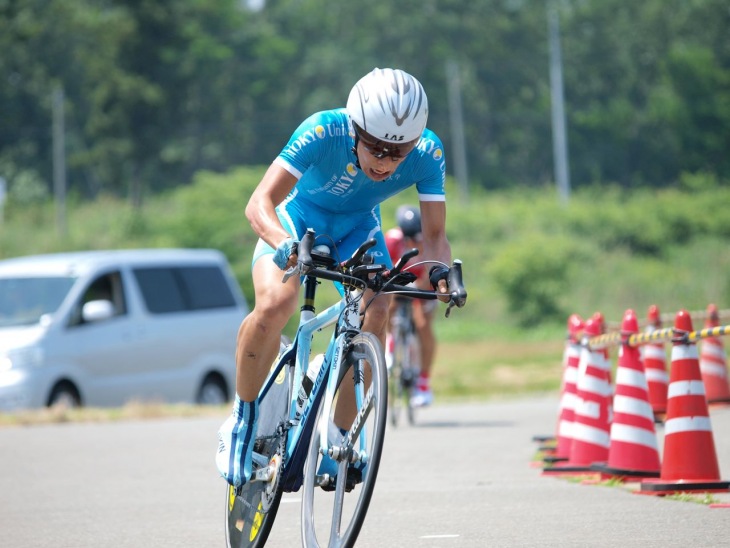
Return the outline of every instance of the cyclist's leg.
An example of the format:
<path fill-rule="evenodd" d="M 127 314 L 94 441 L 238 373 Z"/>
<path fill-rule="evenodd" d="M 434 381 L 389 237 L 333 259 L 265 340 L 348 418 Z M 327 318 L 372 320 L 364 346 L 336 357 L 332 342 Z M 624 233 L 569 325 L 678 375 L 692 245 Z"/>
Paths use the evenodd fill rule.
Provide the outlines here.
<path fill-rule="evenodd" d="M 415 406 L 421 406 L 428 405 L 432 402 L 433 398 L 430 382 L 436 346 L 436 342 L 435 335 L 433 331 L 433 319 L 436 301 L 415 301 L 413 308 L 413 320 L 415 329 L 418 336 L 420 348 L 420 371 L 416 384 L 414 394 L 411 400 L 411 404 Z"/>
<path fill-rule="evenodd" d="M 344 435 L 351 427 L 359 411 L 357 407 L 354 382 L 343 381 L 340 386 L 336 405 L 333 417 L 334 426 Z M 362 329 L 363 333 L 372 333 L 380 342 L 382 347 L 388 320 L 389 298 L 376 298 L 366 312 L 365 318 Z M 372 369 L 377 364 L 367 363 L 363 369 L 363 378 L 362 394 L 367 393 L 371 386 L 373 373 Z M 331 472 L 337 468 L 335 464 L 328 456 L 324 456 L 318 473 L 327 472 L 334 477 L 335 473 Z M 366 291 L 364 297 L 364 302 L 369 302 L 368 299 L 372 297 L 372 292 Z M 380 337 L 369 329 L 379 329 Z M 345 374 L 352 376 L 352 371 Z M 383 379 L 383 383 L 388 382 Z"/>
<path fill-rule="evenodd" d="M 358 412 L 355 394 L 355 382 L 342 382 L 339 389 L 333 417 L 334 427 L 342 433 L 348 432 Z M 388 323 L 388 312 L 390 305 L 390 296 L 382 296 L 375 299 L 368 307 L 362 327 L 362 331 L 373 333 L 383 345 Z M 319 475 L 325 472 L 332 476 L 336 474 L 336 463 L 325 454 L 318 470 Z M 363 393 L 367 393 L 371 384 L 372 375 L 371 364 L 363 369 Z M 373 295 L 372 291 L 368 290 L 364 293 L 363 302 L 367 303 Z"/>
<path fill-rule="evenodd" d="M 388 323 L 388 311 L 390 304 L 390 296 L 380 296 L 371 303 L 367 310 L 361 331 L 373 333 L 378 339 L 383 346 Z M 345 428 L 351 424 L 356 414 L 354 392 L 354 387 L 350 383 L 342 386 L 339 396 L 335 413 L 335 424 L 340 428 Z M 370 384 L 370 370 L 365 368 L 364 389 L 366 392 Z M 367 303 L 374 294 L 369 290 L 364 293 L 363 302 Z"/>
<path fill-rule="evenodd" d="M 225 525 L 227 544 L 230 548 L 262 548 L 266 543 L 276 517 L 281 499 L 282 489 L 280 477 L 281 449 L 286 433 L 279 428 L 288 417 L 291 388 L 291 371 L 289 365 L 285 365 L 278 375 L 266 397 L 259 402 L 259 416 L 256 439 L 254 446 L 257 461 L 262 465 L 262 459 L 268 461 L 269 465 L 276 468 L 268 481 L 249 482 L 239 488 L 228 486 L 226 493 L 226 514 Z M 292 341 L 283 335 L 280 344 L 280 352 L 286 350 Z"/>
<path fill-rule="evenodd" d="M 436 338 L 433 329 L 433 320 L 436 301 L 423 301 L 415 300 L 413 310 L 413 318 L 414 324 L 419 340 L 421 349 L 420 356 L 420 362 L 421 373 L 425 376 L 429 378 L 432 370 L 436 347 Z"/>
<path fill-rule="evenodd" d="M 255 306 L 243 321 L 238 332 L 236 356 L 237 372 L 236 383 L 237 391 L 242 400 L 251 401 L 256 398 L 261 387 L 277 354 L 282 330 L 290 318 L 296 311 L 300 281 L 297 277 L 290 278 L 285 284 L 281 282 L 283 272 L 273 263 L 272 254 L 267 253 L 260 256 L 253 266 L 252 274 L 255 296 Z"/>
<path fill-rule="evenodd" d="M 247 482 L 253 472 L 252 453 L 257 431 L 258 413 L 258 394 L 279 349 L 281 331 L 296 307 L 299 279 L 290 279 L 286 284 L 272 285 L 278 281 L 273 275 L 275 270 L 279 270 L 274 264 L 270 255 L 264 255 L 254 265 L 253 276 L 256 295 L 256 306 L 244 320 L 239 328 L 236 355 L 236 392 L 232 415 L 224 422 L 218 433 L 218 450 L 216 456 L 216 464 L 220 473 L 230 484 L 238 486 Z"/>
<path fill-rule="evenodd" d="M 396 299 L 391 296 L 388 315 L 388 323 L 385 340 L 384 349 L 386 360 L 386 365 L 389 372 L 393 364 L 393 354 L 395 343 L 395 327 L 393 324 L 393 319 L 397 311 L 397 304 Z"/>
<path fill-rule="evenodd" d="M 400 410 L 404 396 L 410 392 L 408 378 L 410 374 L 404 351 L 405 330 L 403 325 L 410 314 L 406 311 L 410 304 L 403 297 L 391 296 L 391 302 L 389 318 L 388 334 L 386 338 L 386 348 L 385 353 L 388 372 L 388 404 L 390 420 L 394 427 L 398 425 Z"/>
<path fill-rule="evenodd" d="M 278 350 L 282 330 L 290 318 L 296 311 L 300 282 L 297 277 L 290 278 L 286 283 L 282 283 L 283 271 L 273 263 L 274 249 L 260 238 L 255 248 L 252 261 L 252 279 L 255 296 L 254 307 L 243 321 L 238 331 L 236 355 L 237 374 L 236 381 L 237 392 L 243 401 L 251 401 L 256 399 Z M 306 229 L 302 211 L 296 203 L 286 202 L 277 208 L 278 218 L 284 229 L 296 238 L 300 238 Z"/>

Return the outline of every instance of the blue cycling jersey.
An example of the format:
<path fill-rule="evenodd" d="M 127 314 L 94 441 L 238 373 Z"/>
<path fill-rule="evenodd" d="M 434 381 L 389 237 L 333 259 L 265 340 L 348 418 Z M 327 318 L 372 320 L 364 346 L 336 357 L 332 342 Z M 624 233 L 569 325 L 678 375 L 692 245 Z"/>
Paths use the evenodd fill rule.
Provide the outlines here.
<path fill-rule="evenodd" d="M 356 158 L 351 150 L 354 145 L 354 135 L 345 108 L 315 113 L 300 125 L 275 161 L 299 179 L 294 191 L 298 195 L 294 198 L 306 201 L 330 213 L 341 214 L 370 211 L 386 199 L 415 184 L 421 201 L 445 200 L 445 160 L 441 141 L 432 131 L 425 129 L 417 146 L 398 166 L 395 172 L 385 181 L 377 182 L 370 179 L 356 167 Z"/>
<path fill-rule="evenodd" d="M 425 129 L 417 146 L 398 165 L 394 173 L 384 181 L 372 181 L 356 165 L 356 158 L 353 151 L 354 135 L 346 110 L 342 108 L 314 113 L 297 128 L 274 162 L 299 179 L 289 196 L 276 208 L 283 227 L 299 240 L 308 228 L 314 228 L 317 234 L 328 237 L 323 243 L 334 243 L 342 257 L 348 255 L 367 238 L 375 237 L 379 242 L 372 252 L 386 262 L 390 260 L 381 230 L 379 203 L 411 186 L 416 185 L 420 201 L 445 201 L 445 158 L 441 141 L 433 131 Z M 254 257 L 254 262 L 262 253 L 273 252 L 264 242 L 259 242 Z"/>

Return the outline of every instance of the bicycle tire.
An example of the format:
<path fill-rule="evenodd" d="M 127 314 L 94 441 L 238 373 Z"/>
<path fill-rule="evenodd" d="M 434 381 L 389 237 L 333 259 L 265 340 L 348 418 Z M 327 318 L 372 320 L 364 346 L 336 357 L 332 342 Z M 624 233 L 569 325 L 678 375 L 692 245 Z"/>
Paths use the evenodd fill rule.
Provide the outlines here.
<path fill-rule="evenodd" d="M 359 469 L 358 464 L 350 466 L 344 459 L 337 464 L 337 479 L 334 491 L 326 492 L 318 487 L 317 473 L 322 457 L 319 452 L 319 439 L 317 427 L 313 432 L 310 443 L 305 473 L 301 520 L 302 538 L 305 546 L 318 547 L 320 543 L 318 537 L 327 538 L 326 545 L 332 548 L 348 548 L 354 545 L 365 519 L 376 481 L 384 440 L 387 416 L 387 372 L 382 348 L 378 339 L 370 333 L 360 333 L 354 337 L 344 357 L 337 392 L 353 377 L 352 371 L 356 360 L 361 364 L 370 364 L 371 384 L 364 402 L 361 420 L 353 419 L 353 427 L 358 423 L 361 429 L 356 441 L 364 439 L 367 445 L 365 451 L 357 444 L 354 448 L 367 455 L 367 463 L 364 469 Z M 321 404 L 314 424 L 319 424 L 326 406 Z M 361 481 L 353 485 L 347 485 L 359 475 Z M 326 420 L 331 423 L 334 413 L 334 406 Z"/>
<path fill-rule="evenodd" d="M 388 413 L 390 417 L 390 422 L 393 426 L 397 426 L 400 421 L 401 411 L 401 407 L 406 407 L 408 414 L 409 422 L 411 422 L 410 397 L 410 388 L 404 384 L 404 376 L 410 365 L 410 357 L 408 345 L 408 337 L 402 327 L 398 327 L 394 335 L 393 348 L 393 363 L 390 368 L 388 383 Z"/>
<path fill-rule="evenodd" d="M 388 413 L 392 426 L 397 427 L 399 422 L 403 395 L 403 385 L 401 381 L 403 373 L 403 368 L 402 347 L 399 341 L 402 335 L 399 328 L 394 335 L 394 342 L 391 367 L 388 372 Z"/>
<path fill-rule="evenodd" d="M 226 485 L 226 515 L 225 524 L 226 540 L 228 548 L 261 548 L 265 545 L 276 517 L 282 494 L 281 484 L 275 486 L 268 510 L 264 510 L 264 498 L 267 484 L 263 482 L 245 483 L 238 493 L 236 488 L 230 485 Z M 259 421 L 255 447 L 256 452 L 271 456 L 275 454 L 281 440 L 276 437 L 278 425 L 288 417 L 288 405 L 291 388 L 291 365 L 285 365 L 266 397 L 259 405 Z M 291 343 L 287 336 L 282 336 L 280 347 L 281 352 Z"/>
<path fill-rule="evenodd" d="M 413 330 L 406 335 L 405 352 L 407 359 L 404 363 L 403 375 L 400 380 L 403 387 L 403 392 L 409 425 L 412 427 L 415 423 L 416 409 L 412 402 L 412 397 L 414 388 L 417 381 L 420 369 L 420 363 L 413 358 L 420 355 L 420 343 L 416 334 Z"/>

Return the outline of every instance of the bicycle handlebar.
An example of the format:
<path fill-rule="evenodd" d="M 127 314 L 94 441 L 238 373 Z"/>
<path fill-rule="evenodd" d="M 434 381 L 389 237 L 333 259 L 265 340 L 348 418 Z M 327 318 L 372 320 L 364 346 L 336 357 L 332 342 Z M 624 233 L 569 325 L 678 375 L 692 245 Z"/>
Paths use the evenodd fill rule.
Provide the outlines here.
<path fill-rule="evenodd" d="M 413 248 L 406 251 L 398 261 L 391 271 L 388 273 L 388 277 L 394 277 L 400 273 L 403 269 L 409 260 L 418 255 L 419 253 L 418 248 Z"/>
<path fill-rule="evenodd" d="M 399 294 L 415 298 L 430 300 L 437 299 L 443 295 L 436 291 L 420 289 L 405 285 L 415 280 L 415 276 L 411 273 L 402 271 L 409 260 L 418 254 L 418 250 L 413 248 L 405 252 L 390 271 L 383 264 L 374 264 L 374 257 L 365 253 L 377 243 L 375 239 L 369 239 L 356 250 L 350 258 L 338 264 L 331 256 L 314 251 L 315 231 L 309 228 L 299 244 L 297 265 L 287 270 L 282 281 L 285 282 L 295 274 L 315 277 L 365 289 L 369 288 L 376 292 Z M 457 259 L 452 262 L 447 279 L 449 290 L 449 300 L 446 317 L 454 306 L 461 308 L 466 304 L 467 292 L 463 283 L 462 262 Z"/>
<path fill-rule="evenodd" d="M 450 290 L 450 301 L 446 313 L 446 317 L 448 317 L 453 306 L 462 307 L 466 304 L 467 296 L 467 291 L 463 284 L 462 262 L 457 259 L 453 261 L 448 274 L 447 283 Z"/>
<path fill-rule="evenodd" d="M 306 269 L 310 269 L 314 268 L 314 263 L 311 254 L 315 239 L 315 231 L 309 227 L 299 244 L 297 250 L 298 263 L 302 264 Z"/>
<path fill-rule="evenodd" d="M 346 261 L 342 264 L 342 269 L 347 269 L 361 265 L 366 263 L 363 260 L 366 252 L 370 249 L 376 245 L 377 242 L 373 237 L 362 244 L 356 251 L 351 258 Z M 372 259 L 369 263 L 372 264 Z"/>

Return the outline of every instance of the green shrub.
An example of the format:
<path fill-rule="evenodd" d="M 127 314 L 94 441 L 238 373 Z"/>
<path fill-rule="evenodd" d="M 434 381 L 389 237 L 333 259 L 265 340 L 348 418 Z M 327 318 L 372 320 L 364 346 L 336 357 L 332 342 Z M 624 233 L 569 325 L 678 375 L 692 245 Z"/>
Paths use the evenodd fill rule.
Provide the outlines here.
<path fill-rule="evenodd" d="M 195 176 L 193 184 L 175 189 L 157 198 L 151 209 L 164 213 L 153 218 L 154 233 L 172 236 L 175 246 L 197 248 L 216 248 L 227 256 L 249 302 L 253 305 L 253 293 L 250 272 L 250 261 L 257 237 L 246 220 L 245 209 L 248 199 L 264 173 L 264 167 L 241 167 L 226 173 L 200 172 Z"/>
<path fill-rule="evenodd" d="M 491 267 L 495 281 L 507 298 L 509 310 L 523 327 L 531 327 L 546 321 L 561 320 L 568 316 L 560 303 L 569 289 L 570 266 L 578 254 L 577 247 L 568 239 L 561 237 L 550 237 L 533 233 L 517 239 L 506 246 L 495 258 Z"/>
<path fill-rule="evenodd" d="M 626 308 L 635 308 L 640 315 L 649 304 L 658 304 L 663 312 L 704 309 L 710 301 L 725 309 L 730 299 L 730 283 L 726 274 L 730 268 L 730 217 L 726 211 L 730 198 L 728 184 L 695 183 L 691 192 L 678 188 L 627 191 L 605 185 L 575 191 L 568 205 L 563 207 L 554 188 L 548 187 L 494 192 L 471 188 L 468 200 L 461 201 L 450 176 L 447 180 L 447 231 L 454 257 L 462 260 L 469 302 L 445 321 L 441 309 L 435 326 L 440 340 L 471 341 L 487 338 L 537 340 L 551 332 L 562 332 L 569 312 L 586 316 L 601 310 L 609 320 L 619 320 Z M 87 203 L 70 194 L 67 204 L 68 233 L 57 231 L 55 207 L 49 196 L 44 202 L 22 205 L 8 200 L 4 224 L 0 230 L 0 258 L 47 252 L 87 249 L 153 247 L 207 247 L 220 249 L 226 254 L 249 302 L 254 305 L 250 269 L 251 256 L 257 239 L 245 218 L 244 207 L 265 170 L 264 166 L 234 169 L 226 173 L 199 172 L 192 183 L 149 198 L 142 209 L 134 209 L 127 201 L 105 195 Z M 403 203 L 417 203 L 416 189 L 410 189 L 381 205 L 385 228 L 393 227 L 395 207 Z"/>
<path fill-rule="evenodd" d="M 41 203 L 49 198 L 49 191 L 47 185 L 38 177 L 37 173 L 30 171 L 24 171 L 16 174 L 10 185 L 8 196 L 11 203 L 21 206 Z"/>

